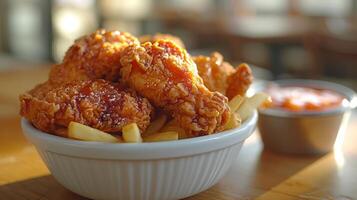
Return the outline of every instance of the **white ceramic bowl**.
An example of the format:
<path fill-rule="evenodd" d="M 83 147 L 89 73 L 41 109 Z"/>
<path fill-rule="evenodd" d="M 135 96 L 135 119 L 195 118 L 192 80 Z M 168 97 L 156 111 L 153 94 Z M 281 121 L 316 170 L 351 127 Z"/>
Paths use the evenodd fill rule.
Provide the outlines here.
<path fill-rule="evenodd" d="M 96 142 L 85 142 L 59 137 L 42 132 L 33 127 L 26 119 L 22 119 L 22 128 L 26 136 L 34 145 L 54 177 L 66 188 L 80 195 L 93 199 L 121 199 L 125 200 L 166 199 L 177 199 L 191 196 L 209 188 L 216 183 L 227 171 L 237 157 L 245 139 L 251 135 L 255 128 L 257 120 L 257 112 L 243 123 L 241 127 L 216 134 L 189 139 L 165 142 L 133 144 L 112 144 Z"/>

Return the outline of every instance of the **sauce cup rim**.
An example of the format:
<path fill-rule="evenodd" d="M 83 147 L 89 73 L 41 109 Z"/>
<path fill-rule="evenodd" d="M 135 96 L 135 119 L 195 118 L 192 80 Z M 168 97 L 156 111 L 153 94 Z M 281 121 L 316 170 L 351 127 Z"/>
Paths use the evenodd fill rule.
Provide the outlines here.
<path fill-rule="evenodd" d="M 280 79 L 282 80 L 268 81 L 263 81 L 253 86 L 253 91 L 263 91 L 267 86 L 271 84 L 275 84 L 279 86 L 287 86 L 306 87 L 329 90 L 337 93 L 343 96 L 347 101 L 340 106 L 336 108 L 328 109 L 320 111 L 301 111 L 297 112 L 280 109 L 274 108 L 258 109 L 259 113 L 262 114 L 275 116 L 282 117 L 288 117 L 317 116 L 334 115 L 342 113 L 354 109 L 357 105 L 357 96 L 355 92 L 351 89 L 342 85 L 336 83 L 325 81 L 320 80 L 304 79 Z"/>

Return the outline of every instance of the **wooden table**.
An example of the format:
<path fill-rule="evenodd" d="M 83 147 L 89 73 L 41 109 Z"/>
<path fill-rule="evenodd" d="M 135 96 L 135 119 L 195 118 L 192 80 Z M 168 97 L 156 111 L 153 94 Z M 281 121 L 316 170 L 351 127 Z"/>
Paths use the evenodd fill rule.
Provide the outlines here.
<path fill-rule="evenodd" d="M 308 199 L 357 199 L 357 146 L 355 145 L 357 125 L 357 116 L 355 112 L 347 128 L 346 139 L 342 149 L 323 156 L 298 156 L 277 154 L 264 150 L 257 131 L 247 140 L 237 160 L 227 174 L 221 181 L 210 189 L 188 199 L 196 200 L 217 199 Z M 21 130 L 18 113 L 18 94 L 33 87 L 37 83 L 46 80 L 48 68 L 44 68 L 14 70 L 0 73 L 0 198 L 5 200 L 22 199 L 34 200 L 41 199 L 86 199 L 69 191 L 60 185 L 51 175 L 34 148 L 24 137 Z"/>

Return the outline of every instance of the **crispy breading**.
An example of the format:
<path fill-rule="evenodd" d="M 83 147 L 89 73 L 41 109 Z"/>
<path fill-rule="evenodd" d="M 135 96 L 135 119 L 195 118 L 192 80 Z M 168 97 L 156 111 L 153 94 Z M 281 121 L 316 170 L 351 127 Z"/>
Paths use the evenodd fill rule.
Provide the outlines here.
<path fill-rule="evenodd" d="M 132 88 L 144 97 L 148 98 L 151 103 L 169 113 L 178 123 L 183 128 L 192 136 L 196 136 L 210 134 L 221 131 L 229 119 L 230 111 L 227 102 L 227 98 L 218 92 L 212 92 L 207 89 L 198 75 L 196 65 L 184 49 L 169 40 L 159 40 L 153 43 L 149 42 L 139 45 L 132 45 L 125 49 L 121 58 L 122 69 L 121 70 L 122 79 Z"/>
<path fill-rule="evenodd" d="M 150 117 L 154 110 L 150 103 L 168 113 L 187 133 L 189 137 L 211 134 L 223 130 L 230 117 L 230 112 L 227 100 L 238 94 L 244 95 L 252 81 L 252 74 L 248 66 L 244 64 L 235 69 L 228 63 L 223 61 L 223 57 L 218 53 L 214 53 L 209 57 L 199 56 L 192 59 L 183 47 L 185 46 L 180 39 L 174 36 L 163 34 L 158 34 L 141 38 L 141 42 L 133 36 L 126 32 L 100 30 L 78 39 L 67 51 L 62 63 L 54 65 L 51 70 L 48 81 L 37 86 L 27 93 L 20 96 L 21 108 L 21 114 L 30 121 L 39 129 L 51 133 L 66 136 L 67 128 L 70 121 L 74 121 L 111 133 L 120 132 L 123 126 L 135 121 L 143 132 L 150 122 Z"/>
<path fill-rule="evenodd" d="M 144 98 L 138 96 L 135 92 L 121 88 L 118 84 L 114 84 L 104 80 L 89 80 L 85 81 L 78 81 L 66 84 L 50 89 L 47 88 L 46 83 L 41 85 L 35 90 L 20 96 L 21 107 L 20 114 L 32 122 L 35 127 L 46 132 L 66 136 L 66 132 L 62 131 L 72 121 L 78 122 L 106 132 L 113 133 L 120 132 L 123 126 L 132 122 L 136 122 L 141 130 L 144 131 L 150 122 L 150 116 L 153 112 L 153 108 L 149 102 Z M 41 88 L 47 89 L 46 93 L 41 93 Z"/>
<path fill-rule="evenodd" d="M 203 56 L 199 56 L 193 57 L 194 62 L 196 63 L 199 75 L 201 76 L 205 85 L 209 90 L 213 91 L 217 91 L 225 95 L 230 99 L 237 95 L 241 95 L 244 96 L 246 91 L 249 87 L 253 80 L 253 75 L 248 65 L 244 63 L 235 68 L 229 63 L 224 61 L 222 55 L 217 52 L 213 52 L 209 57 Z"/>
<path fill-rule="evenodd" d="M 247 64 L 243 63 L 236 68 L 235 72 L 231 74 L 228 78 L 227 83 L 228 81 L 228 87 L 226 91 L 226 96 L 231 100 L 234 96 L 239 95 L 244 96 L 249 87 L 253 81 L 253 75 L 251 70 Z"/>
<path fill-rule="evenodd" d="M 50 82 L 56 84 L 61 84 L 71 82 L 75 80 L 81 80 L 104 79 L 110 81 L 115 81 L 119 80 L 120 58 L 121 51 L 130 44 L 139 44 L 139 40 L 127 32 L 111 31 L 99 30 L 91 34 L 84 36 L 76 40 L 66 53 L 62 63 L 57 65 L 54 65 L 50 73 Z"/>
<path fill-rule="evenodd" d="M 217 91 L 225 95 L 228 85 L 227 80 L 230 74 L 234 73 L 234 68 L 228 63 L 223 61 L 223 56 L 217 52 L 215 52 L 210 55 L 210 57 L 203 56 L 199 56 L 193 57 L 194 62 L 196 63 L 199 75 L 201 76 L 205 85 L 209 90 L 213 91 Z"/>

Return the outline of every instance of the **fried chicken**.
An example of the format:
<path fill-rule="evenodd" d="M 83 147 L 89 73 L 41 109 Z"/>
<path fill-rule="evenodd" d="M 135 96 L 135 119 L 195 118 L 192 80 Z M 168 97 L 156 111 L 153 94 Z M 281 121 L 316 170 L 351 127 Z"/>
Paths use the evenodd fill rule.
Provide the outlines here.
<path fill-rule="evenodd" d="M 185 48 L 185 46 L 183 42 L 179 37 L 168 34 L 155 33 L 157 34 L 153 35 L 146 35 L 139 37 L 139 41 L 142 43 L 148 42 L 152 42 L 153 43 L 158 40 L 170 40 L 180 47 L 183 48 Z"/>
<path fill-rule="evenodd" d="M 234 73 L 230 74 L 227 81 L 228 83 L 228 87 L 226 91 L 226 96 L 231 100 L 234 96 L 239 95 L 244 96 L 246 92 L 251 84 L 253 80 L 253 75 L 251 70 L 247 64 L 243 63 L 236 68 Z"/>
<path fill-rule="evenodd" d="M 227 62 L 223 62 L 223 56 L 217 52 L 213 52 L 209 57 L 203 56 L 199 56 L 193 57 L 194 62 L 196 63 L 199 75 L 201 76 L 205 85 L 209 90 L 213 91 L 217 91 L 225 95 L 230 99 L 239 94 L 243 96 L 249 87 L 252 82 L 253 78 L 252 72 L 247 64 L 243 64 L 239 65 L 236 69 L 232 67 L 232 65 Z"/>
<path fill-rule="evenodd" d="M 168 40 L 159 40 L 153 43 L 149 42 L 139 45 L 131 45 L 125 49 L 121 58 L 122 67 L 120 71 L 123 80 L 132 88 L 144 97 L 148 98 L 151 103 L 169 113 L 177 122 L 182 127 L 192 136 L 197 136 L 211 134 L 223 130 L 223 126 L 229 121 L 230 111 L 227 102 L 227 98 L 218 92 L 210 92 L 204 85 L 202 79 L 198 75 L 196 65 L 184 49 L 180 47 L 173 42 Z"/>
<path fill-rule="evenodd" d="M 196 63 L 199 75 L 201 76 L 205 85 L 209 90 L 213 91 L 217 91 L 225 95 L 228 84 L 227 80 L 230 74 L 234 73 L 234 68 L 228 63 L 227 62 L 223 62 L 223 56 L 217 52 L 213 52 L 210 57 L 203 56 L 199 56 L 193 57 L 194 62 Z"/>
<path fill-rule="evenodd" d="M 85 81 L 78 81 L 62 85 L 48 89 L 53 86 L 44 84 L 37 87 L 33 90 L 20 96 L 21 107 L 20 114 L 32 122 L 35 127 L 43 131 L 63 136 L 66 136 L 66 128 L 71 121 L 78 122 L 106 132 L 113 133 L 120 132 L 123 126 L 132 122 L 136 122 L 141 130 L 144 131 L 150 122 L 150 116 L 153 112 L 153 108 L 149 102 L 144 98 L 138 96 L 135 92 L 121 88 L 118 84 L 113 84 L 104 80 L 87 80 Z M 40 91 L 42 89 L 46 90 L 46 93 Z"/>
<path fill-rule="evenodd" d="M 100 30 L 78 39 L 67 51 L 62 63 L 52 66 L 48 81 L 39 85 L 27 93 L 20 96 L 21 108 L 20 114 L 28 119 L 34 126 L 43 131 L 67 137 L 67 127 L 71 120 L 110 133 L 118 133 L 124 125 L 135 122 L 143 132 L 147 128 L 154 110 L 150 103 L 170 114 L 177 124 L 181 126 L 187 133 L 191 137 L 210 134 L 223 130 L 230 117 L 230 111 L 227 101 L 237 94 L 244 94 L 252 81 L 252 75 L 248 66 L 244 64 L 235 69 L 228 63 L 223 61 L 223 57 L 218 53 L 214 53 L 209 57 L 199 56 L 192 59 L 184 48 L 183 42 L 175 36 L 160 34 L 140 38 L 141 44 L 138 39 L 128 33 L 122 32 Z"/>
<path fill-rule="evenodd" d="M 68 83 L 77 80 L 83 80 L 104 79 L 110 81 L 116 81 L 119 79 L 120 59 L 121 51 L 130 44 L 139 44 L 139 40 L 127 32 L 111 31 L 99 30 L 89 35 L 84 36 L 76 40 L 66 53 L 62 63 L 54 66 L 53 67 L 50 73 L 50 83 L 58 85 L 59 84 Z"/>
<path fill-rule="evenodd" d="M 119 86 L 119 83 L 111 83 L 119 80 L 120 59 L 120 55 L 123 49 L 131 44 L 139 44 L 139 41 L 128 33 L 115 31 L 111 32 L 103 30 L 99 30 L 89 35 L 78 39 L 75 42 L 66 53 L 62 63 L 52 67 L 48 81 L 37 86 L 26 94 L 20 96 L 21 106 L 20 114 L 25 117 L 35 125 L 38 129 L 59 135 L 66 136 L 66 128 L 71 121 L 75 121 L 110 133 L 120 132 L 122 127 L 127 124 L 135 121 L 143 132 L 150 122 L 150 116 L 153 112 L 153 108 L 147 99 L 140 97 L 132 90 Z"/>
<path fill-rule="evenodd" d="M 49 91 L 53 90 L 56 86 L 57 85 L 52 84 L 48 81 L 45 82 L 37 85 L 34 88 L 27 92 L 30 95 L 39 99 L 43 99 Z"/>

